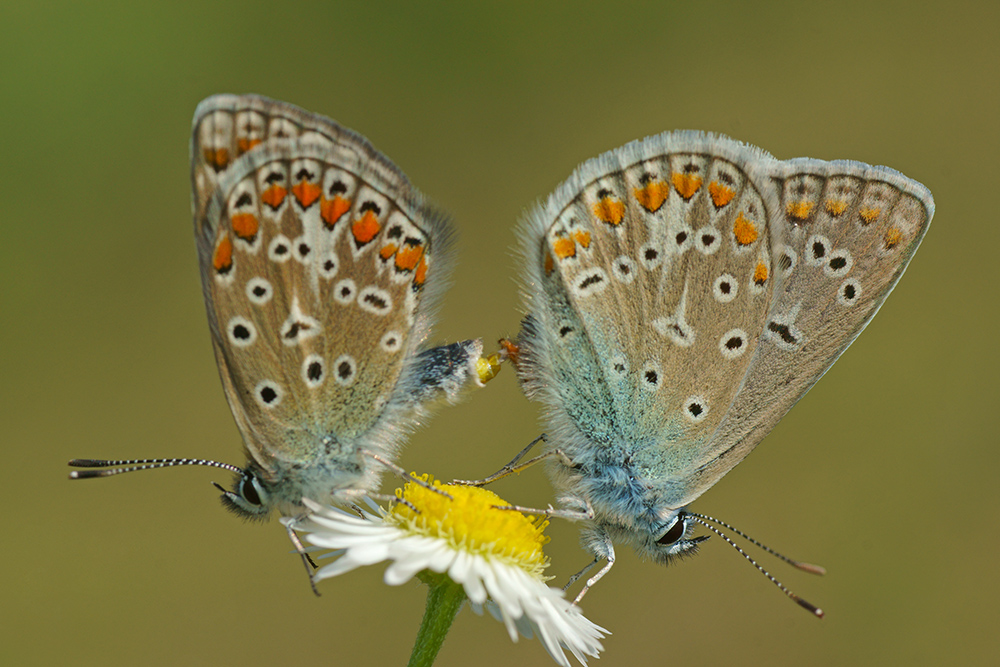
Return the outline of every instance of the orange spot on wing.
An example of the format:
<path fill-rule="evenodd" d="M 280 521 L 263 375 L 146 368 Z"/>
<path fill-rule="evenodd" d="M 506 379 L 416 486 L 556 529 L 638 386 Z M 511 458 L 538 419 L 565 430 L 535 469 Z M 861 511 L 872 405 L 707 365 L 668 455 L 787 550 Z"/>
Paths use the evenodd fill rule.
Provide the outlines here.
<path fill-rule="evenodd" d="M 381 249 L 379 253 L 380 257 L 384 260 L 388 260 L 390 258 L 395 254 L 397 250 L 397 246 L 394 244 L 388 244 Z"/>
<path fill-rule="evenodd" d="M 229 154 L 229 150 L 226 148 L 211 149 L 206 147 L 203 151 L 204 159 L 217 171 L 224 169 L 229 163 L 230 159 Z"/>
<path fill-rule="evenodd" d="M 414 286 L 418 288 L 422 287 L 425 282 L 428 269 L 425 257 L 421 257 L 415 272 L 413 282 Z"/>
<path fill-rule="evenodd" d="M 573 233 L 573 239 L 580 245 L 584 248 L 588 248 L 590 244 L 591 240 L 591 236 L 589 232 L 583 231 L 577 231 Z"/>
<path fill-rule="evenodd" d="M 554 261 L 550 253 L 546 253 L 544 261 L 544 268 L 546 275 L 551 274 L 554 268 Z"/>
<path fill-rule="evenodd" d="M 669 186 L 665 181 L 647 183 L 643 188 L 636 188 L 632 191 L 637 200 L 644 208 L 650 212 L 656 212 L 668 198 L 669 192 Z"/>
<path fill-rule="evenodd" d="M 843 200 L 827 200 L 825 203 L 825 209 L 831 216 L 836 217 L 841 215 L 847 209 L 847 202 Z"/>
<path fill-rule="evenodd" d="M 321 196 L 321 188 L 315 184 L 307 181 L 303 181 L 292 187 L 292 192 L 303 208 L 308 208 Z"/>
<path fill-rule="evenodd" d="M 804 201 L 797 202 L 789 202 L 786 206 L 786 214 L 791 217 L 801 220 L 808 218 L 814 205 L 814 202 Z"/>
<path fill-rule="evenodd" d="M 234 233 L 241 239 L 251 242 L 255 239 L 259 230 L 259 222 L 255 215 L 248 213 L 235 214 L 231 218 L 231 222 Z"/>
<path fill-rule="evenodd" d="M 605 222 L 615 226 L 620 224 L 624 216 L 625 207 L 623 203 L 608 197 L 604 197 L 598 203 L 594 204 L 593 209 L 595 216 Z"/>
<path fill-rule="evenodd" d="M 758 285 L 763 285 L 766 281 L 768 277 L 768 267 L 762 262 L 758 262 L 755 268 L 753 278 L 754 282 Z"/>
<path fill-rule="evenodd" d="M 903 232 L 897 227 L 890 227 L 885 233 L 883 241 L 884 243 L 884 248 L 887 250 L 891 249 L 900 243 L 903 238 Z"/>
<path fill-rule="evenodd" d="M 576 252 L 576 246 L 574 241 L 568 238 L 560 237 L 553 242 L 553 250 L 559 259 L 564 259 L 570 257 L 575 256 Z"/>
<path fill-rule="evenodd" d="M 881 211 L 879 208 L 862 208 L 859 213 L 862 220 L 865 225 L 869 224 L 877 219 Z"/>
<path fill-rule="evenodd" d="M 422 259 L 424 252 L 424 245 L 418 245 L 416 246 L 407 246 L 400 248 L 396 254 L 395 263 L 396 268 L 402 270 L 413 270 L 417 265 L 418 261 Z"/>
<path fill-rule="evenodd" d="M 342 215 L 350 209 L 351 205 L 350 200 L 344 198 L 337 194 L 331 201 L 325 198 L 321 198 L 320 209 L 321 217 L 328 228 L 332 228 Z"/>
<path fill-rule="evenodd" d="M 702 184 L 702 178 L 695 174 L 689 174 L 675 173 L 671 176 L 674 187 L 683 199 L 688 200 L 699 190 Z"/>
<path fill-rule="evenodd" d="M 741 211 L 735 221 L 733 230 L 737 243 L 744 246 L 752 244 L 758 237 L 758 230 L 755 224 L 745 218 Z"/>
<path fill-rule="evenodd" d="M 254 139 L 240 138 L 237 143 L 237 147 L 240 154 L 244 153 L 248 151 L 261 143 L 262 140 L 258 138 Z"/>
<path fill-rule="evenodd" d="M 714 181 L 709 184 L 708 189 L 714 204 L 715 208 L 721 208 L 725 206 L 731 201 L 735 194 L 733 190 L 727 186 Z"/>
<path fill-rule="evenodd" d="M 373 212 L 369 210 L 364 213 L 361 218 L 354 222 L 352 228 L 352 232 L 355 239 L 358 243 L 363 245 L 372 241 L 382 228 Z"/>
<path fill-rule="evenodd" d="M 281 186 L 273 185 L 261 193 L 261 201 L 273 209 L 280 207 L 287 194 L 287 189 Z"/>
<path fill-rule="evenodd" d="M 213 268 L 219 273 L 227 273 L 232 267 L 232 243 L 228 236 L 223 236 L 219 241 L 213 255 Z"/>

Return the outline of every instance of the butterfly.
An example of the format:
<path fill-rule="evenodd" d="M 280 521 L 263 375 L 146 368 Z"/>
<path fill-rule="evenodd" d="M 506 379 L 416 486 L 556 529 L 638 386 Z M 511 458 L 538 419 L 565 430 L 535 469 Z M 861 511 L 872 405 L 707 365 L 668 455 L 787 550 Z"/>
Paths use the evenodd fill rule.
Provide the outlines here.
<path fill-rule="evenodd" d="M 927 188 L 893 170 L 850 161 L 778 160 L 761 149 L 717 135 L 681 130 L 633 142 L 584 163 L 544 203 L 531 210 L 517 232 L 522 244 L 527 315 L 511 352 L 524 393 L 543 404 L 547 435 L 544 453 L 552 480 L 566 507 L 562 514 L 583 521 L 583 543 L 604 566 L 587 584 L 577 600 L 615 563 L 614 543 L 629 543 L 642 556 L 662 563 L 693 550 L 705 538 L 692 536 L 696 523 L 707 525 L 687 507 L 743 460 L 857 337 L 898 281 L 928 228 L 935 206 Z"/>
<path fill-rule="evenodd" d="M 209 465 L 237 473 L 232 490 L 222 488 L 224 505 L 245 518 L 265 518 L 274 509 L 286 515 L 301 513 L 303 497 L 323 502 L 345 501 L 376 488 L 382 471 L 391 466 L 405 436 L 437 399 L 454 400 L 466 386 L 480 385 L 498 369 L 482 358 L 480 339 L 429 348 L 424 344 L 452 262 L 453 227 L 409 182 L 403 173 L 361 136 L 320 115 L 256 95 L 217 95 L 204 100 L 195 111 L 191 144 L 192 209 L 203 290 L 214 350 L 223 387 L 243 440 L 247 462 L 244 468 L 202 459 L 73 460 L 70 466 L 107 469 L 75 471 L 70 477 L 87 478 L 176 465 Z"/>

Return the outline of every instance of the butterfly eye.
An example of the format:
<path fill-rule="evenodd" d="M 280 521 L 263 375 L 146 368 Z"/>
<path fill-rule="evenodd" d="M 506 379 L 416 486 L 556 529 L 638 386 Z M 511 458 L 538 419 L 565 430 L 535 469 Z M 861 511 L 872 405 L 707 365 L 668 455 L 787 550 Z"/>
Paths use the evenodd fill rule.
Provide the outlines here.
<path fill-rule="evenodd" d="M 664 535 L 656 541 L 657 543 L 664 546 L 668 546 L 673 544 L 679 540 L 684 536 L 686 529 L 686 524 L 681 513 Z"/>
<path fill-rule="evenodd" d="M 255 506 L 260 506 L 263 504 L 255 486 L 255 479 L 252 473 L 245 473 L 240 483 L 239 492 L 243 499 Z"/>

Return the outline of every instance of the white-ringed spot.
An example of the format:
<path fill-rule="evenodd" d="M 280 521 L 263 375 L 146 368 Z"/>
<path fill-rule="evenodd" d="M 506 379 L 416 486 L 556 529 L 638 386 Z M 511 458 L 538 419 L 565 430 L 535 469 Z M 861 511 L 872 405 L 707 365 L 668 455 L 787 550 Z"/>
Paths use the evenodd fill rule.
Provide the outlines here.
<path fill-rule="evenodd" d="M 730 303 L 738 294 L 739 283 L 732 275 L 725 273 L 718 277 L 713 284 L 713 295 L 716 300 L 721 303 Z"/>
<path fill-rule="evenodd" d="M 241 316 L 235 316 L 229 320 L 227 327 L 227 335 L 231 344 L 237 347 L 247 347 L 251 345 L 256 341 L 257 333 L 255 326 L 247 319 Z"/>
<path fill-rule="evenodd" d="M 861 288 L 860 284 L 857 280 L 852 278 L 844 281 L 838 288 L 837 300 L 841 305 L 848 306 L 853 306 L 857 301 L 861 293 Z"/>
<path fill-rule="evenodd" d="M 795 351 L 801 348 L 804 341 L 804 337 L 801 331 L 794 324 L 794 318 L 787 316 L 776 316 L 765 325 L 765 331 L 763 335 L 775 343 L 778 347 L 787 351 Z"/>
<path fill-rule="evenodd" d="M 329 253 L 319 261 L 317 269 L 320 276 L 326 279 L 332 279 L 337 273 L 339 268 L 337 255 L 333 253 Z"/>
<path fill-rule="evenodd" d="M 381 349 L 386 352 L 391 354 L 399 351 L 402 346 L 403 336 L 399 333 L 395 331 L 389 331 L 382 336 L 379 343 Z"/>
<path fill-rule="evenodd" d="M 289 315 L 281 326 L 280 337 L 285 346 L 294 346 L 309 338 L 315 337 L 321 333 L 322 327 L 318 320 L 302 312 L 297 297 L 294 297 Z"/>
<path fill-rule="evenodd" d="M 721 240 L 722 234 L 712 226 L 705 226 L 696 231 L 694 237 L 694 246 L 701 252 L 706 255 L 712 255 L 721 245 Z"/>
<path fill-rule="evenodd" d="M 363 310 L 379 316 L 384 316 L 392 312 L 393 308 L 392 298 L 388 291 L 374 286 L 366 286 L 360 290 L 357 299 L 358 306 Z"/>
<path fill-rule="evenodd" d="M 355 282 L 349 278 L 345 278 L 334 285 L 333 292 L 333 296 L 334 300 L 341 304 L 346 305 L 352 303 L 357 293 L 357 288 Z"/>
<path fill-rule="evenodd" d="M 573 283 L 573 290 L 577 297 L 583 298 L 595 295 L 601 292 L 606 288 L 608 280 L 606 272 L 602 268 L 596 267 L 579 272 Z"/>
<path fill-rule="evenodd" d="M 310 354 L 305 359 L 302 365 L 301 372 L 301 376 L 306 385 L 310 388 L 315 388 L 320 386 L 323 382 L 326 376 L 326 372 L 324 360 L 320 355 L 314 354 Z"/>
<path fill-rule="evenodd" d="M 256 305 L 263 305 L 269 302 L 273 295 L 273 289 L 271 283 L 263 277 L 254 277 L 249 280 L 246 285 L 246 294 L 249 301 Z"/>
<path fill-rule="evenodd" d="M 825 263 L 831 251 L 830 241 L 825 237 L 820 235 L 813 235 L 807 240 L 804 251 L 804 259 L 807 264 L 811 266 L 819 266 Z"/>
<path fill-rule="evenodd" d="M 283 234 L 278 234 L 273 238 L 268 247 L 268 256 L 270 260 L 279 263 L 287 262 L 292 257 L 292 249 L 291 242 Z"/>
<path fill-rule="evenodd" d="M 612 262 L 612 275 L 620 282 L 624 284 L 629 284 L 633 282 L 635 278 L 635 263 L 632 258 L 626 255 L 621 255 Z"/>
<path fill-rule="evenodd" d="M 641 264 L 647 270 L 652 270 L 658 267 L 661 262 L 661 252 L 653 243 L 646 243 L 639 251 L 638 257 Z"/>
<path fill-rule="evenodd" d="M 313 251 L 312 244 L 308 242 L 305 236 L 301 236 L 292 241 L 292 246 L 293 256 L 300 262 L 304 264 L 308 263 L 312 259 Z"/>
<path fill-rule="evenodd" d="M 655 391 L 660 388 L 662 381 L 662 374 L 659 363 L 654 360 L 650 360 L 645 363 L 641 371 L 640 377 L 641 385 L 646 391 Z"/>
<path fill-rule="evenodd" d="M 732 360 L 742 355 L 748 347 L 748 340 L 746 332 L 739 328 L 735 328 L 723 334 L 719 341 L 719 349 L 722 355 L 727 359 Z"/>
<path fill-rule="evenodd" d="M 334 377 L 336 382 L 344 387 L 348 387 L 352 385 L 356 377 L 357 371 L 357 362 L 351 355 L 343 354 L 334 361 L 333 366 Z"/>
<path fill-rule="evenodd" d="M 853 257 L 847 250 L 841 249 L 829 254 L 829 256 L 823 268 L 825 274 L 830 277 L 835 278 L 840 278 L 846 276 L 850 271 L 853 266 Z"/>
<path fill-rule="evenodd" d="M 679 255 L 683 253 L 692 246 L 694 237 L 694 232 L 692 228 L 686 225 L 680 225 L 673 233 L 668 236 L 668 248 L 672 247 L 675 254 Z"/>
<path fill-rule="evenodd" d="M 275 407 L 280 404 L 284 394 L 284 392 L 278 384 L 270 380 L 263 380 L 254 387 L 254 396 L 260 406 L 265 409 L 270 409 Z"/>
<path fill-rule="evenodd" d="M 694 423 L 698 423 L 704 420 L 710 410 L 707 401 L 701 396 L 695 395 L 687 398 L 684 402 L 682 410 L 685 417 L 690 421 Z"/>

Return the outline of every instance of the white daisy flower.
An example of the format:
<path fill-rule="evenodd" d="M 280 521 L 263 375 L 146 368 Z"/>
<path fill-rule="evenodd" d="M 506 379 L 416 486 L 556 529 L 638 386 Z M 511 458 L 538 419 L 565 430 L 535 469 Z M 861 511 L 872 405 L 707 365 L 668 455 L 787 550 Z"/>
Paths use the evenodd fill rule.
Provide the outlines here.
<path fill-rule="evenodd" d="M 480 615 L 484 607 L 505 624 L 512 641 L 517 641 L 519 631 L 528 637 L 536 634 L 555 661 L 565 667 L 570 665 L 563 649 L 569 650 L 584 666 L 588 655 L 596 657 L 603 648 L 599 640 L 608 632 L 585 618 L 579 608 L 564 599 L 562 590 L 547 586 L 542 573 L 549 563 L 543 552 L 545 520 L 500 508 L 509 504 L 491 491 L 476 487 L 432 482 L 439 493 L 411 481 L 396 495 L 402 500 L 387 511 L 372 504 L 372 512 L 359 509 L 355 513 L 307 502 L 312 513 L 306 520 L 292 523 L 293 528 L 307 533 L 309 543 L 340 551 L 336 560 L 316 571 L 314 581 L 343 574 L 359 567 L 390 560 L 383 579 L 390 585 L 401 585 L 420 573 L 434 572 L 461 586 L 473 609 Z"/>

